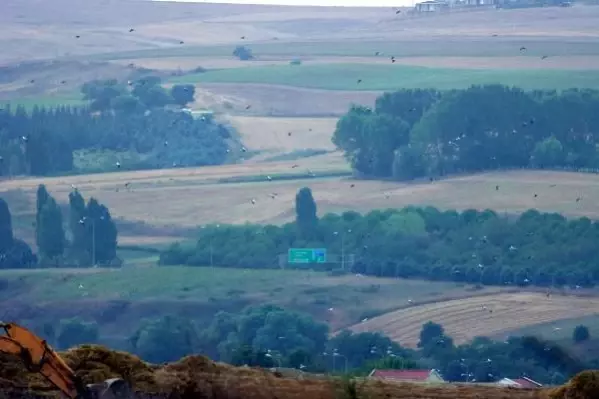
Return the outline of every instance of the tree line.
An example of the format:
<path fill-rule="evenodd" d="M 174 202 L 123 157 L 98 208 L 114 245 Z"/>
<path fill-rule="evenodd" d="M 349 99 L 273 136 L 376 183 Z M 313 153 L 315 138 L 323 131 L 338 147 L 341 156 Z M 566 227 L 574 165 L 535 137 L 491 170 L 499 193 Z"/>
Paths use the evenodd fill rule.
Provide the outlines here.
<path fill-rule="evenodd" d="M 209 114 L 196 119 L 189 113 L 180 109 L 180 105 L 193 100 L 193 86 L 175 86 L 168 92 L 160 86 L 157 79 L 144 78 L 134 82 L 130 86 L 113 81 L 94 81 L 85 84 L 82 89 L 85 97 L 89 102 L 89 106 L 72 108 L 63 106 L 54 108 L 35 107 L 28 113 L 23 106 L 0 108 L 0 176 L 31 175 L 52 175 L 78 172 L 76 156 L 86 153 L 109 153 L 86 171 L 109 171 L 121 169 L 143 169 L 188 166 L 214 165 L 223 163 L 229 155 L 228 141 L 233 142 L 230 130 L 223 125 L 216 123 Z"/>
<path fill-rule="evenodd" d="M 505 377 L 516 378 L 525 375 L 544 383 L 563 383 L 572 375 L 596 365 L 577 358 L 561 346 L 531 336 L 510 338 L 500 342 L 482 336 L 462 345 L 456 345 L 440 324 L 428 322 L 422 326 L 417 349 L 409 349 L 379 333 L 354 333 L 345 329 L 332 337 L 326 325 L 305 314 L 292 311 L 273 305 L 250 306 L 236 313 L 218 312 L 208 326 L 201 328 L 187 318 L 171 315 L 142 321 L 130 336 L 122 349 L 133 352 L 145 360 L 154 363 L 174 361 L 191 354 L 200 353 L 213 359 L 240 366 L 244 365 L 260 367 L 287 367 L 307 372 L 348 374 L 365 376 L 373 369 L 438 369 L 446 380 L 461 382 L 493 382 Z M 39 333 L 60 349 L 66 349 L 79 344 L 101 343 L 102 339 L 96 323 L 74 318 L 60 321 L 57 328 L 52 323 L 38 326 Z"/>
<path fill-rule="evenodd" d="M 11 213 L 6 202 L 0 197 L 0 269 L 6 268 L 55 267 L 121 266 L 121 261 L 116 255 L 117 241 L 117 229 L 108 209 L 94 198 L 90 198 L 86 205 L 83 195 L 76 189 L 69 194 L 69 203 L 68 220 L 64 220 L 61 207 L 49 193 L 44 185 L 40 185 L 37 190 L 36 201 L 36 207 L 35 232 L 38 255 L 34 254 L 30 246 L 22 240 L 14 238 L 13 234 Z"/>
<path fill-rule="evenodd" d="M 365 176 L 406 180 L 424 177 L 433 178 L 459 173 L 512 168 L 540 168 L 599 169 L 599 158 L 596 147 L 599 137 L 599 116 L 596 111 L 599 107 L 599 91 L 593 90 L 538 91 L 526 92 L 520 89 L 497 85 L 487 85 L 443 92 L 431 89 L 402 90 L 392 93 L 386 93 L 377 99 L 374 109 L 362 106 L 354 106 L 338 121 L 333 138 L 335 145 L 342 150 L 356 172 Z"/>
<path fill-rule="evenodd" d="M 32 251 L 29 245 L 24 241 L 15 237 L 13 233 L 12 220 L 11 214 L 8 205 L 4 199 L 0 198 L 0 269 L 15 267 L 30 267 L 37 264 L 37 257 Z"/>
<path fill-rule="evenodd" d="M 210 225 L 200 229 L 196 246 L 173 244 L 160 255 L 160 265 L 177 265 L 258 268 L 281 268 L 281 256 L 286 258 L 289 248 L 325 248 L 331 254 L 329 263 L 289 265 L 283 267 L 305 267 L 325 271 L 346 267 L 343 271 L 383 277 L 418 278 L 455 281 L 488 285 L 506 285 L 554 287 L 590 287 L 599 282 L 599 223 L 585 217 L 569 220 L 561 215 L 530 210 L 514 218 L 500 215 L 491 210 L 442 211 L 432 207 L 408 207 L 401 209 L 376 210 L 363 214 L 351 211 L 340 214 L 327 214 L 318 219 L 316 203 L 310 190 L 304 187 L 296 195 L 296 221 L 281 226 L 267 225 Z M 347 261 L 340 259 L 342 253 Z"/>
<path fill-rule="evenodd" d="M 194 101 L 195 91 L 195 86 L 190 84 L 180 85 L 174 85 L 168 90 L 161 85 L 161 78 L 157 76 L 147 75 L 132 81 L 120 82 L 116 79 L 100 80 L 93 80 L 82 85 L 81 90 L 85 100 L 90 101 L 90 111 L 112 111 L 128 113 L 141 112 L 173 105 L 183 107 Z"/>

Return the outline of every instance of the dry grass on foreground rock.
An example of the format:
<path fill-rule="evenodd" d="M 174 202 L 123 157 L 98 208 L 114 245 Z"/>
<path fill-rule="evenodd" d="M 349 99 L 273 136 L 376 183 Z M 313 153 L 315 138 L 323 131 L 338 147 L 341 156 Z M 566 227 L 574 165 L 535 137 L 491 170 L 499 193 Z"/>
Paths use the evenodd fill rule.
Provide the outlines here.
<path fill-rule="evenodd" d="M 160 366 L 147 364 L 129 353 L 111 351 L 99 346 L 83 346 L 61 354 L 86 383 L 96 382 L 112 377 L 121 377 L 131 383 L 136 391 L 146 393 L 141 398 L 151 397 L 189 399 L 203 398 L 210 399 L 273 399 L 344 399 L 365 398 L 434 399 L 587 399 L 599 397 L 596 393 L 598 377 L 596 372 L 585 372 L 573 379 L 571 384 L 554 391 L 498 388 L 485 386 L 447 385 L 430 386 L 405 383 L 385 383 L 378 381 L 350 381 L 338 379 L 296 378 L 283 378 L 278 374 L 266 370 L 243 367 L 236 367 L 214 362 L 202 356 L 189 356 L 177 362 Z M 58 392 L 54 391 L 40 376 L 26 372 L 17 358 L 0 354 L 0 397 L 16 397 L 15 392 L 19 393 L 19 397 L 39 397 L 43 394 L 58 398 Z"/>
<path fill-rule="evenodd" d="M 570 382 L 551 393 L 550 398 L 553 399 L 590 399 L 599 398 L 599 370 L 588 370 L 576 375 Z"/>

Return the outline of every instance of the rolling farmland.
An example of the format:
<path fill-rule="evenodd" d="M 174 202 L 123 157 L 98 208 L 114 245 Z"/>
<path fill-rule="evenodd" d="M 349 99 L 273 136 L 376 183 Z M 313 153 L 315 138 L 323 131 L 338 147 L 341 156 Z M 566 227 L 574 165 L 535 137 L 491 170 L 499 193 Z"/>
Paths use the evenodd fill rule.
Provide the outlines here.
<path fill-rule="evenodd" d="M 586 216 L 599 219 L 599 204 L 591 199 L 599 197 L 599 175 L 564 172 L 530 171 L 495 172 L 451 178 L 433 182 L 404 183 L 368 180 L 356 181 L 346 177 L 309 177 L 309 173 L 320 174 L 348 172 L 348 167 L 340 156 L 326 154 L 294 161 L 274 162 L 194 168 L 131 172 L 120 172 L 77 176 L 7 180 L 0 183 L 0 193 L 16 211 L 16 216 L 34 213 L 35 191 L 39 184 L 45 184 L 58 201 L 65 203 L 74 184 L 85 197 L 93 196 L 108 206 L 115 217 L 156 226 L 194 227 L 210 222 L 231 223 L 282 223 L 293 219 L 295 194 L 303 186 L 311 187 L 318 205 L 320 214 L 350 210 L 365 212 L 373 209 L 398 208 L 410 205 L 435 206 L 444 209 L 493 209 L 498 212 L 519 213 L 532 208 L 547 212 L 559 212 L 571 217 Z M 210 198 L 210 201 L 197 201 L 196 198 Z M 274 181 L 268 181 L 266 176 L 271 176 Z M 498 191 L 494 190 L 496 185 L 502 188 Z M 123 187 L 129 181 L 130 188 Z"/>
<path fill-rule="evenodd" d="M 444 209 L 490 208 L 500 213 L 518 213 L 531 208 L 573 217 L 586 216 L 599 219 L 599 175 L 544 171 L 506 171 L 454 177 L 439 181 L 406 183 L 352 179 L 349 166 L 330 141 L 337 118 L 354 103 L 372 106 L 382 90 L 404 87 L 462 88 L 474 83 L 501 83 L 528 88 L 568 88 L 574 86 L 599 88 L 598 7 L 549 8 L 526 10 L 498 10 L 422 17 L 396 16 L 391 10 L 257 7 L 205 4 L 187 5 L 121 0 L 117 2 L 54 0 L 52 7 L 40 0 L 6 0 L 0 20 L 2 51 L 0 61 L 15 66 L 15 74 L 0 85 L 0 100 L 27 105 L 81 104 L 80 85 L 92 79 L 112 77 L 127 81 L 144 67 L 157 69 L 167 87 L 178 82 L 193 83 L 197 89 L 194 107 L 214 110 L 217 117 L 236 127 L 241 139 L 253 156 L 236 165 L 42 178 L 18 178 L 0 181 L 0 195 L 10 204 L 16 236 L 32 240 L 36 187 L 43 183 L 63 206 L 73 185 L 87 198 L 93 197 L 108 206 L 114 218 L 142 226 L 119 236 L 119 245 L 160 246 L 182 237 L 168 234 L 169 227 L 191 230 L 204 223 L 283 223 L 294 219 L 294 196 L 300 187 L 312 188 L 320 213 L 432 205 Z M 428 320 L 440 322 L 459 344 L 479 334 L 500 337 L 510 331 L 537 325 L 550 336 L 553 320 L 595 315 L 599 299 L 502 292 L 491 287 L 480 291 L 450 283 L 414 282 L 352 276 L 336 277 L 290 272 L 263 272 L 174 268 L 125 269 L 114 272 L 49 271 L 45 273 L 0 274 L 3 279 L 19 282 L 20 310 L 29 311 L 32 298 L 48 301 L 39 313 L 50 319 L 90 313 L 101 315 L 113 299 L 132 301 L 132 309 L 108 328 L 135 322 L 151 314 L 179 312 L 199 317 L 189 304 L 201 302 L 208 309 L 202 317 L 224 304 L 275 302 L 312 313 L 336 328 L 351 325 L 368 313 L 370 320 L 353 326 L 354 331 L 383 331 L 406 346 L 415 346 L 421 325 Z M 234 46 L 249 45 L 257 59 L 242 62 L 231 55 Z M 21 69 L 18 63 L 38 57 L 55 60 Z M 165 229 L 145 236 L 143 225 Z M 329 153 L 302 158 L 312 150 Z M 50 11 L 59 8 L 72 10 L 68 15 Z M 422 304 L 406 308 L 408 298 Z M 155 265 L 155 256 L 143 261 Z M 302 65 L 288 65 L 297 58 Z M 78 287 L 85 286 L 86 299 Z M 202 73 L 190 73 L 200 66 Z"/>
<path fill-rule="evenodd" d="M 416 347 L 422 325 L 429 321 L 441 324 L 448 335 L 454 338 L 456 344 L 462 344 L 478 336 L 499 336 L 522 327 L 570 318 L 599 314 L 599 298 L 552 295 L 548 297 L 542 293 L 501 293 L 484 296 L 438 302 L 405 308 L 376 317 L 351 327 L 354 332 L 372 332 L 379 331 L 408 347 Z M 547 326 L 549 332 L 551 327 Z"/>

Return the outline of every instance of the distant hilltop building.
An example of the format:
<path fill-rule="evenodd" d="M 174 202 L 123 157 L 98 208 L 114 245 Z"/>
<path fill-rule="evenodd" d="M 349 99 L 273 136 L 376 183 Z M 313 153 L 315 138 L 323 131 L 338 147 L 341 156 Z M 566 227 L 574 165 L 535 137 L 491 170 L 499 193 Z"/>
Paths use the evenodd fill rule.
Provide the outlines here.
<path fill-rule="evenodd" d="M 444 383 L 446 382 L 437 370 L 433 369 L 429 370 L 386 370 L 374 369 L 369 373 L 369 378 L 374 379 L 398 382 L 409 382 L 432 383 Z"/>
<path fill-rule="evenodd" d="M 573 2 L 561 0 L 430 0 L 415 4 L 413 12 L 420 13 L 424 13 L 444 11 L 452 9 L 462 9 L 478 7 L 495 8 L 529 8 L 555 6 L 568 7 L 572 5 Z"/>
<path fill-rule="evenodd" d="M 417 3 L 415 6 L 415 11 L 420 12 L 435 12 L 445 10 L 449 8 L 450 6 L 448 2 L 442 1 L 437 1 L 429 0 L 431 1 L 420 2 L 422 3 Z"/>

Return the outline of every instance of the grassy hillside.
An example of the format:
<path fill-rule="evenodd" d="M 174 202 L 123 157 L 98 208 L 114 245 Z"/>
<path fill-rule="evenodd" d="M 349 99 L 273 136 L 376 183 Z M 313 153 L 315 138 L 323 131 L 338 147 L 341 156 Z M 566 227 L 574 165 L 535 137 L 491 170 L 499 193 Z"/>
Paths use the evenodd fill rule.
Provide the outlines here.
<path fill-rule="evenodd" d="M 421 88 L 454 89 L 465 88 L 474 84 L 487 84 L 498 83 L 510 86 L 516 86 L 526 89 L 562 89 L 574 87 L 599 88 L 599 71 L 579 71 L 574 75 L 570 71 L 548 70 L 537 70 L 449 69 L 391 65 L 390 61 L 388 65 L 344 64 L 304 65 L 299 66 L 285 65 L 223 69 L 173 78 L 171 83 L 251 83 L 285 85 L 330 90 L 390 90 L 402 88 Z"/>
<path fill-rule="evenodd" d="M 241 307 L 253 304 L 273 303 L 295 310 L 306 312 L 330 325 L 332 331 L 349 326 L 354 331 L 381 331 L 406 346 L 416 346 L 421 326 L 428 321 L 441 323 L 458 344 L 484 334 L 502 339 L 509 334 L 554 331 L 547 323 L 565 325 L 571 317 L 588 317 L 597 311 L 599 299 L 556 295 L 548 298 L 542 293 L 529 293 L 495 287 L 479 289 L 462 284 L 355 276 L 328 276 L 320 272 L 285 270 L 258 270 L 176 267 L 137 267 L 118 270 L 86 269 L 11 271 L 0 271 L 0 281 L 4 289 L 0 291 L 0 298 L 8 307 L 4 312 L 4 318 L 18 317 L 22 322 L 37 325 L 42 322 L 77 316 L 101 321 L 101 330 L 112 336 L 125 335 L 135 328 L 140 319 L 174 313 L 186 315 L 203 323 L 219 310 L 239 311 Z M 565 337 L 540 334 L 546 338 L 559 340 Z"/>
<path fill-rule="evenodd" d="M 494 292 L 497 288 L 478 290 L 465 285 L 414 280 L 381 279 L 350 275 L 346 276 L 327 276 L 320 272 L 284 270 L 254 270 L 211 268 L 170 267 L 137 267 L 118 270 L 88 269 L 12 271 L 0 271 L 1 290 L 0 299 L 11 309 L 6 309 L 4 318 L 14 315 L 22 319 L 34 314 L 35 321 L 68 317 L 80 314 L 85 317 L 101 317 L 120 303 L 121 313 L 106 321 L 105 329 L 119 331 L 119 323 L 124 323 L 123 330 L 136 326 L 140 318 L 182 312 L 195 319 L 206 320 L 219 309 L 239 310 L 241 306 L 252 304 L 275 303 L 293 309 L 308 312 L 318 319 L 328 322 L 333 329 L 350 325 L 366 317 L 372 317 L 390 310 L 407 306 L 409 299 L 416 302 L 440 301 Z"/>

